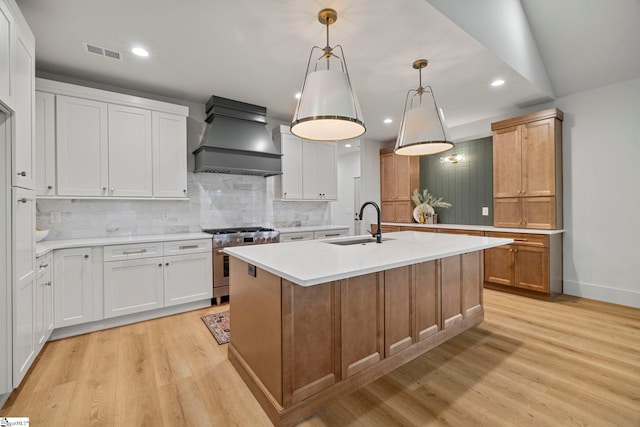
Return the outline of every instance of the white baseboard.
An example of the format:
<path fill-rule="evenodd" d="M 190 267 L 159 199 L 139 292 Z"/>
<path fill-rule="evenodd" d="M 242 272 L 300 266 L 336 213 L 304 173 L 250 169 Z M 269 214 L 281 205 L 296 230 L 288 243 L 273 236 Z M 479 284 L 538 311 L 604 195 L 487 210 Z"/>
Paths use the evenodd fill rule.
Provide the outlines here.
<path fill-rule="evenodd" d="M 640 308 L 640 291 L 631 290 L 607 287 L 599 285 L 576 282 L 564 279 L 563 284 L 563 293 L 569 295 L 578 296 L 587 298 L 631 307 Z"/>
<path fill-rule="evenodd" d="M 11 392 L 1 395 L 0 396 L 0 408 L 2 408 L 10 396 L 11 394 Z"/>

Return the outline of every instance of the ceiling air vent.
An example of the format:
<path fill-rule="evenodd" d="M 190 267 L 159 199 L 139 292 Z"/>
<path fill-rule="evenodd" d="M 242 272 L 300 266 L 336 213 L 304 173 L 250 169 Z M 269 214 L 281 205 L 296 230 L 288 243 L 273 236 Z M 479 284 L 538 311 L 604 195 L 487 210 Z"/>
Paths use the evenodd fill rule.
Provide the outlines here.
<path fill-rule="evenodd" d="M 120 52 L 102 47 L 84 42 L 83 41 L 83 45 L 86 52 L 97 55 L 116 60 L 121 61 L 122 59 L 122 55 Z"/>

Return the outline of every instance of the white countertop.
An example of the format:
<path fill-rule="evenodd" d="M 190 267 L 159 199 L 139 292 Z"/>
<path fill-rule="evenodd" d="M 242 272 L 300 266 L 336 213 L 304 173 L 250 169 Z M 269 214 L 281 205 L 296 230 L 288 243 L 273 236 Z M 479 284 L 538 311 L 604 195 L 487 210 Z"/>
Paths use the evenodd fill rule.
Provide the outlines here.
<path fill-rule="evenodd" d="M 402 223 L 382 222 L 381 225 L 398 226 L 406 227 L 407 226 L 421 228 L 448 229 L 470 230 L 481 231 L 500 232 L 549 235 L 560 234 L 564 232 L 564 229 L 553 230 L 533 229 L 507 228 L 501 228 L 492 226 L 476 225 L 441 224 L 430 224 L 408 223 Z"/>
<path fill-rule="evenodd" d="M 319 231 L 338 230 L 350 229 L 350 226 L 332 225 L 319 225 L 317 226 L 305 226 L 295 227 L 275 228 L 281 233 L 307 232 Z"/>
<path fill-rule="evenodd" d="M 174 233 L 170 234 L 147 235 L 125 236 L 103 237 L 77 239 L 43 241 L 36 243 L 36 257 L 42 256 L 53 250 L 82 247 L 101 246 L 124 244 L 139 243 L 158 242 L 184 240 L 205 239 L 212 239 L 212 235 L 205 233 Z"/>
<path fill-rule="evenodd" d="M 402 231 L 404 232 L 383 233 L 383 239 L 389 239 L 380 244 L 372 243 L 343 246 L 330 244 L 326 242 L 350 240 L 363 236 L 318 240 L 313 240 L 282 244 L 272 244 L 227 248 L 223 250 L 228 254 L 302 286 L 308 286 L 389 269 L 512 243 L 513 239 L 491 238 L 487 237 Z"/>

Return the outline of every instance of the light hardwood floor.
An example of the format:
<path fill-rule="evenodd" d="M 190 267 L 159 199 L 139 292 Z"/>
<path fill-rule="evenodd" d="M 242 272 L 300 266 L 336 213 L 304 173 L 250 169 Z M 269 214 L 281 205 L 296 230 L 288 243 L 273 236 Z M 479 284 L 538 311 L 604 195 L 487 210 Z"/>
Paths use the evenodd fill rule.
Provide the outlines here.
<path fill-rule="evenodd" d="M 485 321 L 478 327 L 468 331 L 358 391 L 300 424 L 304 426 L 426 426 L 430 425 L 487 426 L 640 426 L 640 310 L 583 299 L 565 296 L 554 302 L 539 301 L 485 289 Z M 15 391 L 0 412 L 0 416 L 29 416 L 32 426 L 267 426 L 272 425 L 226 358 L 227 346 L 218 346 L 200 319 L 202 315 L 227 309 L 224 305 L 48 343 L 19 389 Z"/>

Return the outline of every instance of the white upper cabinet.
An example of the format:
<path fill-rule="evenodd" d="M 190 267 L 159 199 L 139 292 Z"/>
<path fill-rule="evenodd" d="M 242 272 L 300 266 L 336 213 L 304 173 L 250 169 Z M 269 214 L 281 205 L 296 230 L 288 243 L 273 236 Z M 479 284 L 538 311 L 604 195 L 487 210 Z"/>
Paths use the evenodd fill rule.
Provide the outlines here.
<path fill-rule="evenodd" d="M 107 124 L 108 112 L 107 104 L 90 100 L 58 95 L 56 99 L 56 132 L 58 195 L 69 196 L 106 196 L 108 192 L 108 128 Z"/>
<path fill-rule="evenodd" d="M 109 104 L 108 109 L 108 146 L 109 196 L 133 197 L 152 196 L 152 153 L 151 130 L 151 111 L 143 109 Z"/>
<path fill-rule="evenodd" d="M 37 104 L 39 121 L 36 128 L 38 144 L 45 147 L 55 146 L 56 158 L 54 175 L 58 185 L 38 181 L 38 194 L 42 196 L 63 197 L 164 198 L 187 198 L 187 168 L 186 125 L 187 107 L 43 79 L 35 79 L 39 92 Z M 45 94 L 55 97 L 55 126 L 48 126 Z M 48 164 L 49 155 L 44 153 L 38 159 L 38 164 Z M 50 171 L 42 170 L 43 180 Z"/>
<path fill-rule="evenodd" d="M 153 111 L 152 116 L 153 166 L 153 197 L 187 197 L 187 164 L 186 117 L 178 115 Z"/>
<path fill-rule="evenodd" d="M 287 126 L 281 126 L 273 131 L 274 140 L 280 143 L 282 154 L 282 176 L 276 176 L 275 188 L 276 196 L 284 200 L 337 200 L 337 166 L 336 147 L 335 143 L 320 142 L 304 140 L 292 135 Z"/>
<path fill-rule="evenodd" d="M 36 165 L 35 169 L 36 185 L 36 194 L 39 196 L 51 196 L 56 194 L 55 159 L 55 97 L 53 94 L 41 92 L 35 92 L 35 143 Z"/>
<path fill-rule="evenodd" d="M 12 47 L 12 43 L 14 36 L 14 19 L 6 4 L 0 0 L 0 101 L 11 105 L 11 99 L 13 94 L 12 85 L 12 66 L 13 62 Z"/>
<path fill-rule="evenodd" d="M 31 189 L 35 189 L 35 150 L 34 123 L 33 119 L 34 109 L 35 63 L 35 47 L 29 34 L 19 26 L 16 27 L 14 87 L 15 127 L 15 141 L 13 153 L 13 186 Z"/>

